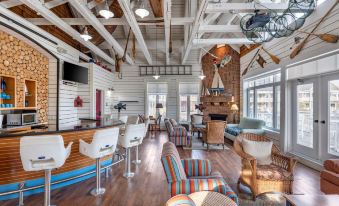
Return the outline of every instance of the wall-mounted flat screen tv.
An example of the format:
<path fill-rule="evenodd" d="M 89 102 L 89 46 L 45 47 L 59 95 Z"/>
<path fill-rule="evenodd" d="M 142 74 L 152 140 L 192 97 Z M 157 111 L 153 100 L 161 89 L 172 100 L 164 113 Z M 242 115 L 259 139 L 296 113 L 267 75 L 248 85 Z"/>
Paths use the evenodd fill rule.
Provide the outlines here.
<path fill-rule="evenodd" d="M 79 83 L 88 84 L 88 68 L 84 67 L 74 64 L 68 62 L 64 62 L 63 75 L 63 80 L 65 80 Z"/>

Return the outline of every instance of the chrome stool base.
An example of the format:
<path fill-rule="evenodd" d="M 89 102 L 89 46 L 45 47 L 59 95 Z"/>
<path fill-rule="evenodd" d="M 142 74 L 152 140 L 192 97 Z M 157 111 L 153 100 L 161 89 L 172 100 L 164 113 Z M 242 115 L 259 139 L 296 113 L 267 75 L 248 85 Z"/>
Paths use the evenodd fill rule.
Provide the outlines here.
<path fill-rule="evenodd" d="M 96 189 L 92 189 L 90 193 L 92 196 L 99 196 L 104 194 L 105 192 L 105 188 L 98 188 L 100 189 L 94 188 Z"/>
<path fill-rule="evenodd" d="M 136 159 L 131 162 L 136 165 L 137 165 L 141 164 L 141 160 L 139 158 L 139 145 L 137 145 L 136 148 Z"/>
<path fill-rule="evenodd" d="M 135 173 L 129 172 L 130 173 L 125 173 L 124 172 L 123 177 L 127 178 L 131 178 L 134 177 Z"/>

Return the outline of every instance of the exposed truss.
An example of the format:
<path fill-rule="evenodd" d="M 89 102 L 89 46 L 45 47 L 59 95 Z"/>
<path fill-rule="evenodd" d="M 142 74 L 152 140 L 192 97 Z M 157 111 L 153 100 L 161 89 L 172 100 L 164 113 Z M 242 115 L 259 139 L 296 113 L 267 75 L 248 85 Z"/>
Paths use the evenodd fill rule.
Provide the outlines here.
<path fill-rule="evenodd" d="M 78 41 L 87 47 L 96 54 L 114 66 L 114 62 L 112 58 L 111 58 L 104 52 L 95 45 L 89 41 L 85 41 L 80 37 L 80 33 L 63 21 L 55 14 L 47 8 L 38 0 L 21 0 L 21 2 L 25 4 L 34 10 L 40 13 L 40 15 L 47 19 L 47 20 L 51 22 L 56 26 L 58 27 Z"/>

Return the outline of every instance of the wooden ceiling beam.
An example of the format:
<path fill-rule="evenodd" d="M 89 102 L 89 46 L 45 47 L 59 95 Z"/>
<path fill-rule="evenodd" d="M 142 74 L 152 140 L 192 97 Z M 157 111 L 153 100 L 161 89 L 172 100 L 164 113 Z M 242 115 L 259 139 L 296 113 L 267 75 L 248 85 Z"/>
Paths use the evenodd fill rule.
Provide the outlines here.
<path fill-rule="evenodd" d="M 83 1 L 69 1 L 70 4 L 85 18 L 108 43 L 112 46 L 118 55 L 122 57 L 124 54 L 124 50 L 111 34 L 107 30 L 104 25 L 100 22 Z M 126 55 L 126 61 L 130 64 L 134 64 L 133 60 L 132 59 L 129 55 Z"/>
<path fill-rule="evenodd" d="M 5 8 L 9 8 L 21 5 L 24 4 L 19 0 L 8 0 L 0 2 L 0 6 L 4 7 Z"/>
<path fill-rule="evenodd" d="M 182 59 L 182 63 L 183 65 L 186 61 L 189 55 L 191 49 L 193 45 L 193 40 L 195 39 L 199 29 L 199 27 L 204 18 L 204 14 L 206 9 L 208 5 L 208 0 L 202 0 L 200 3 L 200 5 L 193 24 L 189 38 L 186 46 L 185 47 Z"/>
<path fill-rule="evenodd" d="M 67 0 L 53 0 L 51 1 L 50 1 L 44 4 L 46 8 L 51 9 L 53 8 L 61 5 L 67 3 Z"/>
<path fill-rule="evenodd" d="M 204 33 L 206 32 L 219 33 L 242 33 L 242 31 L 240 25 L 203 25 L 199 27 L 199 34 L 200 32 Z"/>
<path fill-rule="evenodd" d="M 104 52 L 95 45 L 89 41 L 85 41 L 80 37 L 80 33 L 66 23 L 50 10 L 45 7 L 39 0 L 21 0 L 22 2 L 31 8 L 40 13 L 41 17 L 42 16 L 59 28 L 87 47 L 99 56 L 109 63 L 113 65 L 115 64 L 114 60 L 111 58 Z"/>
<path fill-rule="evenodd" d="M 140 48 L 142 51 L 146 59 L 149 64 L 152 64 L 152 60 L 151 56 L 149 52 L 146 44 L 141 31 L 138 24 L 136 19 L 130 7 L 128 2 L 125 0 L 118 0 L 119 3 L 124 13 L 124 15 L 133 32 L 136 39 L 140 46 Z"/>
<path fill-rule="evenodd" d="M 288 8 L 288 3 L 266 3 L 256 4 L 252 2 L 253 3 L 230 3 L 223 1 L 225 2 L 215 3 L 209 3 L 206 9 L 206 13 L 213 13 L 217 12 L 222 13 L 227 13 L 231 10 L 244 13 L 253 12 L 258 9 L 261 10 L 273 10 L 278 12 L 282 12 Z"/>
<path fill-rule="evenodd" d="M 221 38 L 219 39 L 194 39 L 193 42 L 194 45 L 200 45 L 200 46 L 221 44 L 230 44 L 228 45 L 235 44 L 257 44 L 252 41 L 246 38 Z"/>
<path fill-rule="evenodd" d="M 108 19 L 102 18 L 97 18 L 100 22 L 102 24 L 106 26 L 113 25 L 126 25 L 127 21 L 121 18 L 112 18 Z M 194 18 L 190 17 L 182 17 L 184 18 L 178 17 L 180 18 L 171 18 L 171 25 L 174 26 L 182 26 L 190 24 L 194 21 Z M 61 18 L 63 21 L 72 26 L 75 25 L 90 25 L 90 24 L 86 19 L 82 18 Z M 54 24 L 44 18 L 26 18 L 27 20 L 36 25 L 54 25 Z M 156 19 L 151 19 L 155 21 L 153 22 L 147 22 L 145 18 L 143 21 L 138 21 L 138 25 L 164 25 L 163 18 L 154 18 Z"/>

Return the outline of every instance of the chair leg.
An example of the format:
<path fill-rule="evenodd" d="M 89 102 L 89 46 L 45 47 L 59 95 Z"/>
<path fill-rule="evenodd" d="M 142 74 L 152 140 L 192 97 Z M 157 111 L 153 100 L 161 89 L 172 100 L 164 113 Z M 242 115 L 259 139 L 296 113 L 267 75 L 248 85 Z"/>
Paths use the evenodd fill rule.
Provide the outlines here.
<path fill-rule="evenodd" d="M 207 149 L 209 152 L 209 143 L 207 143 Z"/>
<path fill-rule="evenodd" d="M 136 148 L 136 159 L 131 162 L 137 165 L 140 164 L 141 164 L 141 160 L 139 158 L 139 145 L 137 145 Z"/>
<path fill-rule="evenodd" d="M 97 158 L 96 161 L 96 188 L 92 189 L 90 193 L 92 194 L 90 195 L 97 196 L 101 195 L 105 193 L 105 188 L 101 188 L 101 169 L 100 158 Z"/>
<path fill-rule="evenodd" d="M 134 173 L 131 172 L 131 167 L 130 162 L 131 164 L 130 157 L 130 148 L 126 148 L 125 165 L 125 173 L 122 175 L 126 178 L 130 178 L 134 176 Z"/>
<path fill-rule="evenodd" d="M 225 145 L 223 143 L 222 147 L 223 145 L 223 151 L 225 149 Z"/>
<path fill-rule="evenodd" d="M 50 202 L 51 186 L 50 188 L 51 184 L 51 169 L 47 169 L 46 171 L 45 169 L 45 183 L 44 188 L 45 192 L 44 197 L 44 206 L 50 206 Z"/>

